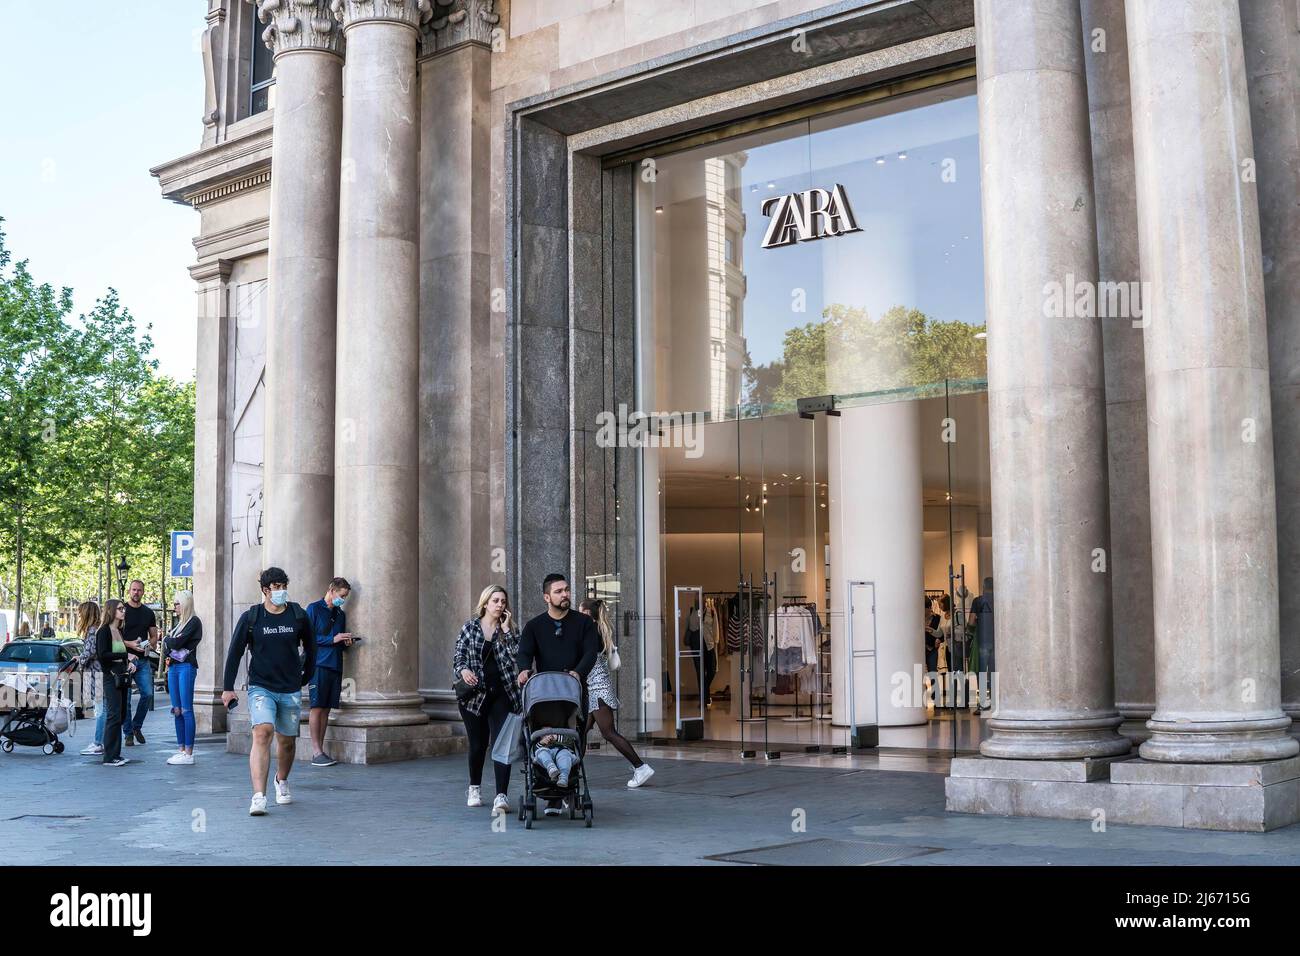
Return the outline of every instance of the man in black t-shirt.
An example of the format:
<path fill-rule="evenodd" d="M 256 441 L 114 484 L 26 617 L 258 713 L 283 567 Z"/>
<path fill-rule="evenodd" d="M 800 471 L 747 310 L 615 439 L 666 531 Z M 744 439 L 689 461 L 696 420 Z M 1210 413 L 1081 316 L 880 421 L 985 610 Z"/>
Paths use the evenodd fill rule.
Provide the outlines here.
<path fill-rule="evenodd" d="M 582 690 L 582 708 L 585 716 L 587 707 L 586 678 L 594 665 L 603 644 L 593 619 L 571 608 L 569 584 L 562 574 L 550 574 L 544 580 L 541 591 L 548 610 L 530 620 L 522 631 L 516 662 L 519 669 L 518 683 L 523 686 L 535 665 L 537 671 L 566 671 L 578 679 Z M 561 800 L 549 800 L 544 815 L 557 816 L 564 811 Z"/>
<path fill-rule="evenodd" d="M 225 666 L 222 699 L 228 710 L 237 697 L 234 688 L 244 650 L 250 651 L 247 692 L 252 738 L 249 763 L 253 792 L 249 815 L 265 815 L 267 808 L 265 793 L 270 760 L 270 744 L 274 732 L 277 743 L 276 804 L 292 803 L 287 778 L 293 765 L 299 728 L 302 687 L 310 683 L 315 667 L 316 652 L 314 632 L 308 616 L 300 606 L 288 601 L 288 576 L 282 569 L 271 567 L 262 572 L 259 581 L 264 601 L 245 610 L 234 628 Z"/>
<path fill-rule="evenodd" d="M 154 693 L 151 654 L 158 638 L 158 628 L 154 611 L 142 602 L 144 583 L 138 578 L 129 583 L 123 630 L 124 642 L 130 654 L 129 659 L 136 664 L 134 683 L 139 695 L 139 701 L 132 719 L 129 703 L 124 712 L 122 729 L 126 746 L 147 743 L 142 731 L 144 719 L 154 707 Z"/>

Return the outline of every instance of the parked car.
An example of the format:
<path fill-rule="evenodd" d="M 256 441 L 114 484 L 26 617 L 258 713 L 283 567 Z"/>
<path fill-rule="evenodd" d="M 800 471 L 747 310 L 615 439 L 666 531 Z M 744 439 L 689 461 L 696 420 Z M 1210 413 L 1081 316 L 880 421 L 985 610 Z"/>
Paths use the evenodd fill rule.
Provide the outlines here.
<path fill-rule="evenodd" d="M 0 682 L 8 683 L 12 686 L 27 686 L 47 693 L 56 672 L 77 658 L 82 642 L 53 639 L 27 639 L 12 641 L 0 647 Z M 76 719 L 81 719 L 84 713 L 79 704 L 76 708 Z M 22 679 L 18 683 L 8 679 L 11 675 Z"/>

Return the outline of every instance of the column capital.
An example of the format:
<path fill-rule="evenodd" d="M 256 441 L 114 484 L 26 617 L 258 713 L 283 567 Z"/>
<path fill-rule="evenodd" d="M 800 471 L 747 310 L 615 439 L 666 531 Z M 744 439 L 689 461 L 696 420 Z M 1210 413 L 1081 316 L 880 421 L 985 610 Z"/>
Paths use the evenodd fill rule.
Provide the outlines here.
<path fill-rule="evenodd" d="M 433 16 L 433 0 L 332 0 L 330 6 L 334 16 L 343 26 L 345 30 L 356 23 L 372 21 L 387 21 L 407 25 L 418 31 L 423 23 Z"/>
<path fill-rule="evenodd" d="M 423 26 L 421 40 L 421 54 L 428 56 L 470 43 L 491 47 L 493 31 L 500 22 L 500 14 L 495 11 L 496 0 L 433 0 L 433 15 Z"/>
<path fill-rule="evenodd" d="M 258 0 L 258 18 L 267 25 L 261 37 L 276 57 L 283 53 L 305 50 L 327 53 L 342 57 L 343 53 L 343 31 L 331 16 L 329 0 Z"/>

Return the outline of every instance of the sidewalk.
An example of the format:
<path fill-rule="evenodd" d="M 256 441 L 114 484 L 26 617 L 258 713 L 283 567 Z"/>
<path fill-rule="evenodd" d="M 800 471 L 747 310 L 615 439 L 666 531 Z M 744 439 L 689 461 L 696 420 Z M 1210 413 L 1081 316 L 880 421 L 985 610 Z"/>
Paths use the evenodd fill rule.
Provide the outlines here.
<path fill-rule="evenodd" d="M 701 752 L 680 760 L 649 747 L 644 754 L 658 772 L 647 787 L 627 791 L 628 764 L 605 748 L 588 759 L 596 817 L 590 831 L 578 820 L 541 818 L 530 832 L 511 814 L 503 832 L 493 832 L 489 810 L 464 807 L 465 758 L 455 755 L 387 765 L 314 768 L 298 764 L 290 775 L 294 804 L 280 807 L 271 798 L 268 816 L 250 819 L 247 758 L 225 753 L 222 738 L 199 740 L 195 766 L 174 768 L 163 761 L 173 752 L 171 715 L 160 706 L 146 722 L 147 745 L 123 749 L 133 763 L 121 768 L 103 767 L 96 758 L 78 756 L 94 725 L 83 721 L 62 755 L 47 757 L 31 747 L 0 755 L 7 809 L 0 816 L 0 837 L 10 862 L 80 865 L 311 864 L 713 864 L 712 857 L 771 847 L 797 846 L 739 858 L 743 862 L 798 863 L 870 862 L 927 865 L 1019 864 L 1294 865 L 1300 862 L 1300 825 L 1260 835 L 1117 826 L 1096 834 L 1086 822 L 964 816 L 944 812 L 943 773 L 740 762 Z M 510 795 L 517 811 L 521 784 L 516 781 Z M 800 815 L 806 820 L 806 833 L 792 829 Z"/>

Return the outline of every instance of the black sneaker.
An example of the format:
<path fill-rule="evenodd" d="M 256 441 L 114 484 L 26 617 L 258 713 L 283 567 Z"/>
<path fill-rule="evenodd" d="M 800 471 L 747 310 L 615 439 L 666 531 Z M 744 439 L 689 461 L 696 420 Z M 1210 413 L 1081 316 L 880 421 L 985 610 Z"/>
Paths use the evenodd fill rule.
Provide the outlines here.
<path fill-rule="evenodd" d="M 135 730 L 134 737 L 137 743 L 144 745 L 146 744 L 146 738 L 140 730 Z"/>
<path fill-rule="evenodd" d="M 120 757 L 114 760 L 105 762 L 105 766 L 119 767 L 125 765 L 130 762 L 129 759 Z"/>
<path fill-rule="evenodd" d="M 326 753 L 322 752 L 312 758 L 311 765 L 315 767 L 328 767 L 337 764 L 337 761 Z"/>

